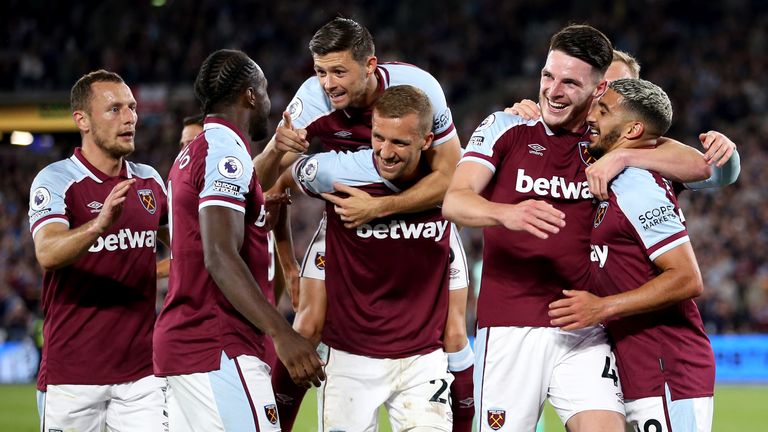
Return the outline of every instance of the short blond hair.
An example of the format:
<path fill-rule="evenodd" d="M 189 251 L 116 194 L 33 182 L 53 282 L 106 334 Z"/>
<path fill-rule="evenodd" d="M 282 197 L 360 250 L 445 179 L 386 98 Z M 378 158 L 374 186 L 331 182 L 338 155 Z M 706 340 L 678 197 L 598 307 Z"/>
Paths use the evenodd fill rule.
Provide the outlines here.
<path fill-rule="evenodd" d="M 613 62 L 620 62 L 625 64 L 628 68 L 632 76 L 630 77 L 637 79 L 640 77 L 640 71 L 641 67 L 639 63 L 633 56 L 626 52 L 614 49 L 613 52 Z"/>

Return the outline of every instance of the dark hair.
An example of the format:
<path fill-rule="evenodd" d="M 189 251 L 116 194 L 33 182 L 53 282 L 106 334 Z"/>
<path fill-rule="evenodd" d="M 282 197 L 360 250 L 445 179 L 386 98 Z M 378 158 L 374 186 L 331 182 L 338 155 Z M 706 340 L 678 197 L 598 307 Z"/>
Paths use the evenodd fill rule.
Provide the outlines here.
<path fill-rule="evenodd" d="M 671 103 L 666 93 L 658 86 L 648 81 L 641 79 L 620 79 L 610 82 L 608 87 L 621 96 L 620 104 L 629 111 L 635 114 L 646 126 L 649 133 L 660 136 L 667 132 L 671 124 L 673 113 Z"/>
<path fill-rule="evenodd" d="M 203 126 L 204 122 L 204 116 L 201 114 L 197 114 L 199 115 L 195 115 L 186 117 L 182 120 L 183 126 L 196 125 Z"/>
<path fill-rule="evenodd" d="M 364 61 L 367 57 L 375 55 L 375 49 L 372 36 L 366 28 L 353 20 L 345 18 L 337 17 L 319 29 L 313 36 L 309 43 L 309 50 L 314 55 L 325 55 L 331 53 L 350 50 L 354 60 L 360 62 Z"/>
<path fill-rule="evenodd" d="M 234 103 L 238 95 L 251 85 L 254 80 L 260 81 L 263 77 L 257 65 L 247 54 L 239 50 L 221 49 L 210 54 L 203 63 L 195 80 L 194 91 L 196 97 L 202 106 L 203 114 L 210 114 L 218 104 L 229 104 Z"/>
<path fill-rule="evenodd" d="M 551 38 L 550 45 L 550 51 L 555 50 L 561 51 L 570 56 L 581 60 L 587 63 L 604 74 L 610 65 L 613 59 L 613 47 L 609 39 L 600 31 L 588 25 L 569 25 L 558 32 Z"/>
<path fill-rule="evenodd" d="M 432 130 L 433 120 L 433 108 L 427 95 L 421 90 L 415 87 L 408 85 L 400 85 L 387 88 L 382 95 L 375 103 L 373 108 L 376 115 L 385 118 L 401 118 L 409 114 L 416 114 L 419 119 L 419 126 L 420 132 L 427 134 Z"/>
<path fill-rule="evenodd" d="M 98 82 L 103 82 L 124 83 L 123 79 L 116 73 L 100 69 L 84 75 L 74 84 L 71 90 L 70 99 L 71 107 L 72 111 L 90 111 L 90 102 L 92 95 L 92 84 Z"/>

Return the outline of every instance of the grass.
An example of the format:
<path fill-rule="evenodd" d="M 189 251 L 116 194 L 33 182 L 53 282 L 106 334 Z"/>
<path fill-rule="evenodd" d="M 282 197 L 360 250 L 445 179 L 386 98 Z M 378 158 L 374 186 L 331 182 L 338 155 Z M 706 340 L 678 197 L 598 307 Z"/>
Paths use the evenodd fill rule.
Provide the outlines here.
<path fill-rule="evenodd" d="M 768 386 L 718 386 L 716 390 L 713 432 L 747 432 L 763 430 L 768 422 Z M 33 385 L 0 385 L 0 432 L 38 432 L 39 428 L 35 396 L 35 389 Z M 296 432 L 307 432 L 316 430 L 317 424 L 314 391 L 310 391 L 301 408 L 295 429 Z M 563 432 L 564 428 L 548 404 L 545 413 L 545 432 Z M 379 428 L 381 432 L 391 431 L 382 411 L 383 427 Z"/>

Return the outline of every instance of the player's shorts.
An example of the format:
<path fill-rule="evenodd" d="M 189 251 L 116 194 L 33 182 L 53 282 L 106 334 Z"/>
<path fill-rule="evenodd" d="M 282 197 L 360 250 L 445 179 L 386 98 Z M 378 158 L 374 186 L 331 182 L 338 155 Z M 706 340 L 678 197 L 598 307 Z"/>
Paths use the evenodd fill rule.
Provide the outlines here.
<path fill-rule="evenodd" d="M 168 376 L 168 408 L 170 432 L 214 431 L 235 432 L 280 431 L 277 408 L 271 385 L 270 368 L 259 358 L 251 356 L 239 356 L 231 360 L 222 351 L 220 369 L 209 372 Z"/>
<path fill-rule="evenodd" d="M 378 409 L 383 404 L 388 412 L 393 431 L 417 429 L 422 430 L 452 431 L 452 414 L 449 402 L 449 389 L 454 377 L 447 371 L 447 361 L 445 353 L 440 349 L 427 354 L 398 359 L 380 359 L 357 355 L 330 348 L 324 354 L 326 379 L 318 391 L 318 431 L 378 431 Z"/>
<path fill-rule="evenodd" d="M 625 400 L 626 417 L 627 423 L 633 431 L 676 432 L 710 432 L 712 428 L 713 410 L 713 397 L 706 397 L 672 400 L 669 390 L 665 383 L 665 396 L 651 397 L 633 400 Z"/>
<path fill-rule="evenodd" d="M 607 410 L 624 414 L 621 389 L 613 355 L 603 327 L 591 327 L 575 331 L 564 331 L 557 328 L 537 327 L 492 327 L 478 329 L 475 346 L 476 358 L 474 373 L 477 432 L 497 430 L 504 426 L 504 430 L 515 431 L 534 431 L 547 397 L 564 424 L 575 414 L 589 410 Z"/>
<path fill-rule="evenodd" d="M 42 431 L 99 431 L 106 430 L 118 432 L 168 432 L 165 400 L 166 380 L 152 375 L 132 382 L 109 385 L 48 385 L 46 392 L 37 392 L 37 399 Z"/>
<path fill-rule="evenodd" d="M 305 254 L 300 273 L 300 277 L 321 280 L 325 280 L 325 248 L 326 226 L 326 215 L 324 213 L 317 230 L 312 238 Z M 468 287 L 469 283 L 469 275 L 466 255 L 458 230 L 454 224 L 451 223 L 450 248 L 449 290 L 459 289 Z"/>

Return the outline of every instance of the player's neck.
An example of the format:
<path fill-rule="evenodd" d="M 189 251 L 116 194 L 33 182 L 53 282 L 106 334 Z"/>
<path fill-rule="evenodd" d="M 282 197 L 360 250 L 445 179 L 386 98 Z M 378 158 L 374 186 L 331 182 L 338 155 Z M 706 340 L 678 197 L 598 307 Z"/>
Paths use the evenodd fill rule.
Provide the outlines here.
<path fill-rule="evenodd" d="M 103 149 L 94 143 L 83 142 L 81 153 L 86 160 L 97 169 L 106 175 L 112 177 L 119 175 L 123 164 L 123 157 L 115 158 Z"/>
<path fill-rule="evenodd" d="M 375 70 L 371 75 L 367 82 L 366 87 L 364 106 L 365 108 L 372 107 L 380 95 L 378 92 L 378 77 Z"/>

